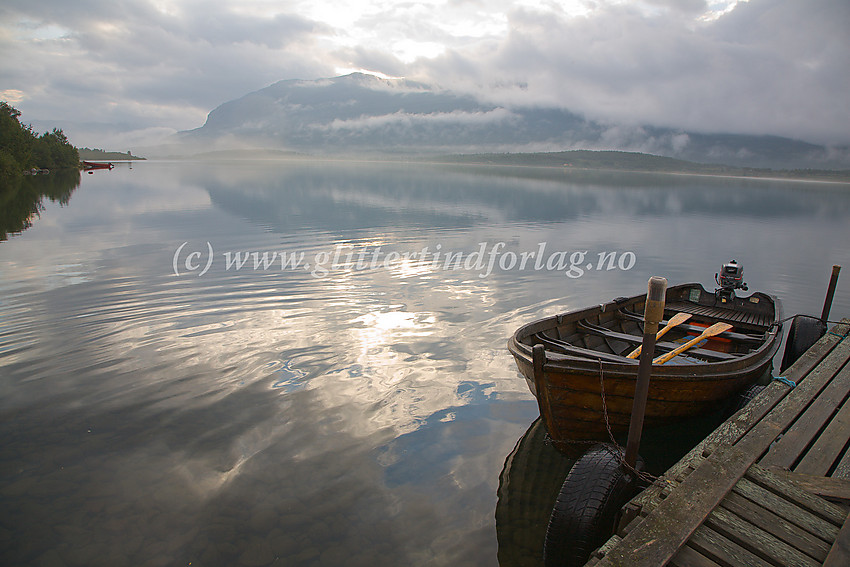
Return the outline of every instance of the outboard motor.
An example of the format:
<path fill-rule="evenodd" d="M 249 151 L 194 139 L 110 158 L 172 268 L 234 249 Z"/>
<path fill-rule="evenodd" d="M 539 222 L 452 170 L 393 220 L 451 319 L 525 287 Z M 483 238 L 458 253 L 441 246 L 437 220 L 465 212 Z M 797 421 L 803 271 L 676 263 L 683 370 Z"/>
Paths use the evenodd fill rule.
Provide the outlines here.
<path fill-rule="evenodd" d="M 720 287 L 715 290 L 716 297 L 722 304 L 731 301 L 735 296 L 735 289 L 748 290 L 748 286 L 743 280 L 743 266 L 739 265 L 734 259 L 732 261 L 723 265 L 720 273 L 716 273 L 715 278 L 716 282 Z"/>

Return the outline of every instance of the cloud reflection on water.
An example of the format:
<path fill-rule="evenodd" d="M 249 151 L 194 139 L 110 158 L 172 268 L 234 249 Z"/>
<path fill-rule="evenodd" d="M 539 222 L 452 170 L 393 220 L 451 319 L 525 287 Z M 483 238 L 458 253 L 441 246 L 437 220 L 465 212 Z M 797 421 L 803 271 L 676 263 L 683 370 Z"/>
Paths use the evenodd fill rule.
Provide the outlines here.
<path fill-rule="evenodd" d="M 493 504 L 503 460 L 537 410 L 504 345 L 514 328 L 541 315 L 642 291 L 649 275 L 710 283 L 717 266 L 734 257 L 744 262 L 751 288 L 779 291 L 791 313 L 822 301 L 809 293 L 823 266 L 847 262 L 849 196 L 837 188 L 792 183 L 553 171 L 521 176 L 495 169 L 258 162 L 247 164 L 142 164 L 109 177 L 86 179 L 66 209 L 48 209 L 42 223 L 4 245 L 0 350 L 4 483 L 1 494 L 19 544 L 4 544 L 13 556 L 31 561 L 44 552 L 32 543 L 46 541 L 71 564 L 188 560 L 228 564 L 276 555 L 295 565 L 343 560 L 348 564 L 495 564 Z M 513 252 L 532 251 L 545 241 L 552 250 L 635 251 L 634 270 L 590 271 L 577 280 L 549 270 L 497 271 L 482 279 L 477 270 L 454 270 L 414 260 L 362 270 L 340 265 L 319 279 L 306 270 L 229 270 L 219 261 L 202 277 L 172 274 L 172 256 L 178 244 L 210 241 L 217 250 L 330 252 L 378 248 L 403 254 L 428 247 L 472 253 L 483 243 L 503 242 Z M 834 312 L 847 314 L 850 298 L 839 289 Z"/>

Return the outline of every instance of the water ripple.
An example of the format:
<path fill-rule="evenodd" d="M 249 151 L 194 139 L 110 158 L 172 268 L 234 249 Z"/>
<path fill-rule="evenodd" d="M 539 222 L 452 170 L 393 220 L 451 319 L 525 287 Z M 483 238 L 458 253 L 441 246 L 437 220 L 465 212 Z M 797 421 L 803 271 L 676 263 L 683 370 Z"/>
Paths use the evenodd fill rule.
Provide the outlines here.
<path fill-rule="evenodd" d="M 710 281 L 719 264 L 734 257 L 745 262 L 752 289 L 778 285 L 790 312 L 819 309 L 820 297 L 810 300 L 812 276 L 848 260 L 847 196 L 833 191 L 799 194 L 783 185 L 713 186 L 710 181 L 636 180 L 621 176 L 535 179 L 415 166 L 352 167 L 287 163 L 214 165 L 154 163 L 86 178 L 67 208 L 47 206 L 44 223 L 0 246 L 0 435 L 0 503 L 4 510 L 0 551 L 18 564 L 59 563 L 47 550 L 67 564 L 247 564 L 266 550 L 290 564 L 334 564 L 333 557 L 358 557 L 361 564 L 496 564 L 492 505 L 503 460 L 538 410 L 504 345 L 515 328 L 535 318 L 643 291 L 649 275 L 662 274 L 672 281 Z M 638 261 L 633 270 L 591 270 L 576 280 L 554 270 L 495 270 L 490 274 L 414 260 L 357 268 L 359 252 L 413 253 L 425 247 L 472 254 L 484 241 L 518 254 L 548 242 L 549 250 L 633 251 Z M 226 252 L 303 252 L 311 269 L 227 268 L 222 257 Z M 215 249 L 216 261 L 205 275 L 173 272 L 174 251 L 183 243 Z M 730 199 L 747 209 L 771 196 L 771 207 L 763 211 L 729 209 Z M 846 315 L 850 301 L 839 289 L 833 311 Z M 312 273 L 321 254 L 330 261 L 322 278 Z M 330 266 L 335 251 L 356 259 Z"/>

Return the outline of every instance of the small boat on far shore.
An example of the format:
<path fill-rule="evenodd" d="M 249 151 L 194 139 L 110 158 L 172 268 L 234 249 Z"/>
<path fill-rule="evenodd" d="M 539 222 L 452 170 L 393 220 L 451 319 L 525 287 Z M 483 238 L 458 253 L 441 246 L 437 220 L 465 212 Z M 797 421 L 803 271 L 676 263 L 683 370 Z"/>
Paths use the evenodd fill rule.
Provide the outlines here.
<path fill-rule="evenodd" d="M 102 162 L 82 161 L 83 167 L 84 170 L 105 169 L 110 169 L 110 170 L 114 168 L 114 164 L 110 162 Z"/>
<path fill-rule="evenodd" d="M 615 434 L 628 430 L 639 363 L 633 352 L 642 343 L 645 300 L 644 294 L 542 319 L 525 325 L 516 332 L 507 345 L 538 404 L 541 416 L 551 439 L 558 445 L 575 440 L 608 439 L 608 427 Z M 719 409 L 721 402 L 742 391 L 771 370 L 772 360 L 781 343 L 782 319 L 780 302 L 776 297 L 758 292 L 746 297 L 707 291 L 699 283 L 690 283 L 667 288 L 663 327 L 676 317 L 665 335 L 657 342 L 647 400 L 645 422 L 647 426 L 656 426 Z M 685 342 L 695 344 L 681 354 L 675 354 L 669 362 L 660 360 L 663 356 L 681 348 Z M 533 349 L 542 344 L 545 355 L 535 366 Z M 712 334 L 708 329 L 718 323 L 728 331 Z"/>

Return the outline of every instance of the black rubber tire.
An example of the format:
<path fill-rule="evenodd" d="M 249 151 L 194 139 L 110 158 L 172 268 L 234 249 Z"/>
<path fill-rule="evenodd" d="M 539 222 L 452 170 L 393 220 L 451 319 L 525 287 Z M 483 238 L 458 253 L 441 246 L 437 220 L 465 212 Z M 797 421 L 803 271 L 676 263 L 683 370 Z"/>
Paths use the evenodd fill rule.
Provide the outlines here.
<path fill-rule="evenodd" d="M 766 385 L 760 384 L 753 384 L 738 394 L 735 399 L 735 403 L 730 413 L 730 415 L 735 413 L 744 407 L 754 398 L 766 388 Z"/>
<path fill-rule="evenodd" d="M 578 459 L 564 481 L 551 515 L 544 545 L 544 566 L 549 567 L 568 567 L 584 565 L 592 552 L 604 543 L 613 533 L 614 525 L 620 510 L 640 489 L 634 474 L 626 474 L 616 450 L 609 445 L 600 444 L 593 447 Z M 639 458 L 638 471 L 644 467 Z"/>
<path fill-rule="evenodd" d="M 817 318 L 797 315 L 794 319 L 791 325 L 787 339 L 780 370 L 780 374 L 788 368 L 826 333 L 826 324 Z"/>

